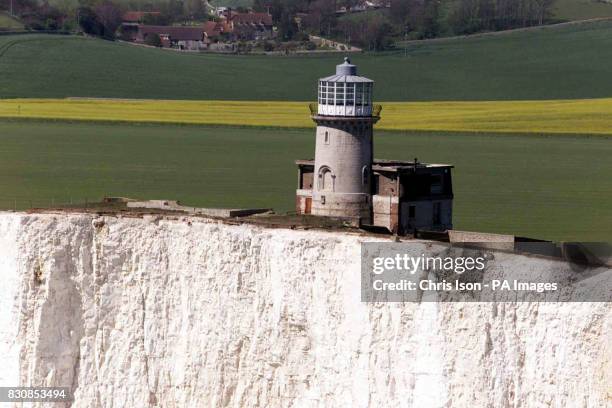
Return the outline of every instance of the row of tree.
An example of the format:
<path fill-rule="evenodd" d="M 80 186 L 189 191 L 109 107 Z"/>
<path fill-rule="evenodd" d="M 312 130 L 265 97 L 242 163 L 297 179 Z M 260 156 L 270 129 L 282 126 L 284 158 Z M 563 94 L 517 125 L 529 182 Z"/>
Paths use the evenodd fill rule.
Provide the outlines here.
<path fill-rule="evenodd" d="M 396 40 L 406 38 L 414 39 L 438 37 L 442 35 L 466 34 L 545 24 L 551 17 L 554 0 L 390 0 L 390 7 L 370 12 L 341 15 L 337 12 L 341 7 L 349 8 L 359 4 L 361 0 L 253 0 L 253 10 L 271 13 L 277 32 L 279 41 L 304 41 L 309 33 L 335 39 L 370 50 L 383 50 L 391 47 Z M 121 23 L 121 17 L 126 8 L 125 1 L 115 0 L 79 0 L 78 9 L 60 11 L 45 0 L 0 0 L 0 8 L 8 9 L 11 1 L 15 12 L 33 29 L 71 29 L 76 23 L 87 33 L 105 38 L 112 39 Z M 210 17 L 204 0 L 157 0 L 154 5 L 138 7 L 145 11 L 159 11 L 160 15 L 148 16 L 145 23 L 162 25 L 200 21 Z"/>
<path fill-rule="evenodd" d="M 468 34 L 483 31 L 501 30 L 545 24 L 552 16 L 554 0 L 459 0 L 458 5 L 450 17 L 450 22 L 456 34 Z"/>
<path fill-rule="evenodd" d="M 68 31 L 73 28 L 72 22 L 67 20 L 66 15 L 58 8 L 51 5 L 45 0 L 41 1 L 33 0 L 0 0 L 0 10 L 11 11 L 13 15 L 18 16 L 28 29 L 37 30 L 64 30 Z"/>
<path fill-rule="evenodd" d="M 390 0 L 390 7 L 371 12 L 342 15 L 336 12 L 342 7 L 349 8 L 359 4 L 361 0 L 254 0 L 254 9 L 261 11 L 270 11 L 280 36 L 284 40 L 294 40 L 303 31 L 332 38 L 371 50 L 379 50 L 391 47 L 395 40 L 407 37 L 411 39 L 433 38 L 445 35 L 459 35 L 487 31 L 501 30 L 545 24 L 551 19 L 554 0 Z"/>
<path fill-rule="evenodd" d="M 79 27 L 86 33 L 108 39 L 114 38 L 121 23 L 123 13 L 130 8 L 125 1 L 117 0 L 78 0 L 76 7 L 64 2 L 65 7 L 58 7 L 50 4 L 48 0 L 0 0 L 0 10 L 10 10 L 23 21 L 28 29 L 39 30 L 51 30 L 72 31 Z M 147 16 L 144 22 L 148 24 L 165 25 L 195 21 L 202 21 L 210 17 L 207 12 L 206 3 L 202 0 L 161 0 L 138 9 L 145 11 L 160 11 L 159 15 Z"/>

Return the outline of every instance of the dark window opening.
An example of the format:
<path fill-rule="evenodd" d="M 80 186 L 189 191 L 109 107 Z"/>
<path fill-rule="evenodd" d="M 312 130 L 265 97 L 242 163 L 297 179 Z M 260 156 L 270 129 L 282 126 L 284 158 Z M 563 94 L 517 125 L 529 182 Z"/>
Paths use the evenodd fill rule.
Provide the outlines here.
<path fill-rule="evenodd" d="M 437 194 L 442 193 L 442 176 L 440 175 L 432 175 L 431 178 L 431 193 L 433 194 Z"/>
<path fill-rule="evenodd" d="M 441 223 L 441 204 L 438 202 L 434 203 L 433 204 L 433 225 L 440 225 Z"/>
<path fill-rule="evenodd" d="M 439 194 L 450 194 L 450 191 L 446 191 L 445 183 L 441 174 L 428 174 L 408 174 L 403 176 L 400 180 L 402 186 L 403 196 L 405 199 L 410 201 L 428 197 Z"/>

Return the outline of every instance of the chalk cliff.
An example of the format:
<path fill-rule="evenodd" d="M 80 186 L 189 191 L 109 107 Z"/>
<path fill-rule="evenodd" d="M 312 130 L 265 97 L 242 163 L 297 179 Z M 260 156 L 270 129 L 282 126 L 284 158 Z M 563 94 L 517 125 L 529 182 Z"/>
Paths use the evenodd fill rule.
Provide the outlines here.
<path fill-rule="evenodd" d="M 373 238 L 332 232 L 272 229 L 251 225 L 230 225 L 208 219 L 98 216 L 85 214 L 36 214 L 0 213 L 0 386 L 30 385 L 69 386 L 75 390 L 74 407 L 453 407 L 604 407 L 612 402 L 611 304 L 605 303 L 475 303 L 367 304 L 360 302 L 360 242 Z M 428 251 L 437 244 L 415 243 L 415 251 Z"/>

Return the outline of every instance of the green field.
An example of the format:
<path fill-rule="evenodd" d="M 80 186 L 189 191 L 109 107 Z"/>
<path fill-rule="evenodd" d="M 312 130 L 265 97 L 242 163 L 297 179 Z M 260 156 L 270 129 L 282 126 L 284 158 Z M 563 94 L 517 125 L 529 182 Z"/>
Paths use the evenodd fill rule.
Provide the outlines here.
<path fill-rule="evenodd" d="M 271 57 L 259 56 L 192 55 L 77 37 L 27 35 L 23 36 L 0 36 L 0 98 L 62 98 L 71 96 L 137 98 L 217 100 L 283 100 L 306 101 L 315 99 L 315 79 L 330 74 L 341 60 L 341 55 Z M 353 57 L 363 74 L 377 80 L 375 98 L 380 101 L 574 99 L 612 96 L 612 30 L 612 22 L 600 22 L 464 39 L 451 39 L 409 45 L 405 56 L 404 50 L 383 54 L 360 54 Z"/>
<path fill-rule="evenodd" d="M 271 207 L 283 211 L 292 210 L 296 175 L 294 158 L 312 158 L 314 150 L 313 130 L 248 129 L 183 126 L 41 123 L 0 121 L 0 207 L 12 208 L 16 198 L 19 206 L 47 206 L 54 202 L 97 200 L 105 194 L 153 199 L 158 198 L 177 199 L 192 205 L 236 207 Z M 377 132 L 375 139 L 376 157 L 454 163 L 455 227 L 460 229 L 486 231 L 560 240 L 612 240 L 612 161 L 612 144 L 607 137 L 540 136 L 444 134 Z"/>
<path fill-rule="evenodd" d="M 539 101 L 496 101 L 424 102 L 382 102 L 382 116 L 377 125 L 377 130 L 394 130 L 495 133 L 612 135 L 612 98 L 602 99 L 582 99 Z M 314 124 L 309 115 L 308 102 L 272 101 L 205 101 L 98 99 L 31 99 L 0 99 L 0 118 L 47 120 L 181 124 L 278 127 L 291 128 L 312 128 Z"/>
<path fill-rule="evenodd" d="M 554 16 L 556 19 L 569 21 L 576 20 L 582 20 L 599 18 L 612 17 L 612 3 L 608 3 L 596 0 L 556 0 L 554 8 Z"/>

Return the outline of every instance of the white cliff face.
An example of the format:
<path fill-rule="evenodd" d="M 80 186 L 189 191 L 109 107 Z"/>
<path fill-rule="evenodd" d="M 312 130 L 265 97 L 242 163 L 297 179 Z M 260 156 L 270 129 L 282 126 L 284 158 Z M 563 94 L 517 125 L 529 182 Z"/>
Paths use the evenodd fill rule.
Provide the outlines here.
<path fill-rule="evenodd" d="M 611 307 L 609 303 L 443 303 L 368 304 L 360 302 L 360 243 L 372 237 L 326 232 L 273 229 L 250 225 L 230 225 L 203 219 L 144 217 L 97 217 L 92 215 L 0 213 L 0 385 L 69 386 L 75 390 L 74 407 L 453 407 L 605 407 L 612 399 Z M 420 252 L 426 244 L 416 243 Z"/>

